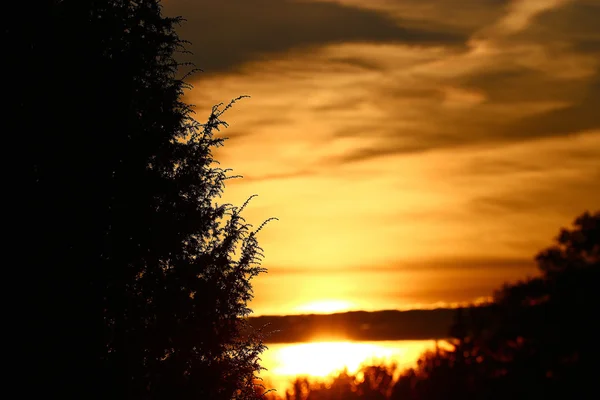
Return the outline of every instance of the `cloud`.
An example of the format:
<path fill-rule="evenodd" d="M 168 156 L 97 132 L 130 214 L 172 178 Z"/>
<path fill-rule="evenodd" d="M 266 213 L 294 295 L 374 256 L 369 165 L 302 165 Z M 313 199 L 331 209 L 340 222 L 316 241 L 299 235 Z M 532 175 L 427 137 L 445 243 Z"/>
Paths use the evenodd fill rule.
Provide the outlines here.
<path fill-rule="evenodd" d="M 322 149 L 333 149 L 351 139 L 354 145 L 328 157 L 328 164 L 360 162 L 368 159 L 486 144 L 491 145 L 574 133 L 598 128 L 600 123 L 595 110 L 600 99 L 600 57 L 598 52 L 580 50 L 600 42 L 600 32 L 593 29 L 594 20 L 589 14 L 600 16 L 600 8 L 591 2 L 558 0 L 506 2 L 500 1 L 476 2 L 457 14 L 444 2 L 436 2 L 424 9 L 421 2 L 368 1 L 348 1 L 293 2 L 277 1 L 262 17 L 272 22 L 256 25 L 256 29 L 274 29 L 272 37 L 256 42 L 281 48 L 262 60 L 250 57 L 239 63 L 237 73 L 212 80 L 209 84 L 233 89 L 254 95 L 255 123 L 245 123 L 245 131 L 234 130 L 236 140 L 245 135 L 258 136 L 269 124 L 272 129 L 289 132 L 291 126 L 308 125 L 306 121 L 311 117 L 321 124 L 316 131 L 301 140 L 312 140 L 318 135 Z M 435 46 L 426 47 L 395 43 L 353 43 L 353 34 L 333 40 L 334 34 L 326 29 L 301 29 L 294 35 L 279 35 L 272 25 L 277 17 L 293 19 L 295 24 L 319 24 L 324 21 L 335 30 L 344 18 L 389 18 L 394 21 L 415 21 L 418 15 L 425 20 L 443 22 L 445 14 L 458 25 L 457 17 L 485 15 L 488 25 L 474 25 L 466 48 L 456 47 L 442 41 Z M 206 11 L 191 14 L 195 17 L 230 12 L 232 18 L 243 13 L 247 3 L 216 2 L 206 7 Z M 352 29 L 365 29 L 366 35 L 378 35 L 378 28 L 358 23 Z M 308 51 L 301 47 L 314 39 L 318 47 Z M 280 134 L 276 138 L 292 145 L 295 140 Z M 203 96 L 211 90 L 201 83 Z M 304 37 L 304 35 L 322 35 L 321 39 Z M 246 46 L 249 52 L 255 52 L 253 45 Z M 256 102 L 259 96 L 270 100 Z"/>
<path fill-rule="evenodd" d="M 427 63 L 414 64 L 411 69 L 412 77 L 418 76 L 421 82 L 407 81 L 400 75 L 396 83 L 376 91 L 382 103 L 401 111 L 389 112 L 390 118 L 380 132 L 381 141 L 370 147 L 363 147 L 337 158 L 336 162 L 356 162 L 370 158 L 484 144 L 488 145 L 566 135 L 600 128 L 600 121 L 596 110 L 600 101 L 600 46 L 600 33 L 595 26 L 595 20 L 600 17 L 600 6 L 582 2 L 556 1 L 524 1 L 511 3 L 506 15 L 493 24 L 474 33 L 469 41 L 469 48 L 465 51 L 448 51 L 446 55 Z M 407 127 L 405 114 L 407 109 L 412 112 L 413 123 Z M 412 99 L 405 107 L 398 99 Z M 421 93 L 416 98 L 410 93 Z M 352 132 L 351 128 L 342 132 Z"/>
<path fill-rule="evenodd" d="M 525 258 L 474 257 L 466 258 L 458 257 L 450 259 L 446 258 L 419 260 L 404 260 L 392 261 L 386 264 L 374 265 L 365 264 L 351 268 L 343 266 L 334 267 L 316 268 L 310 265 L 303 267 L 283 266 L 275 267 L 268 273 L 272 276 L 280 275 L 284 276 L 303 275 L 308 273 L 312 275 L 334 275 L 338 274 L 347 275 L 360 275 L 365 273 L 382 274 L 386 274 L 392 272 L 398 272 L 402 273 L 409 272 L 430 272 L 434 273 L 453 272 L 459 272 L 479 270 L 521 270 L 531 268 L 534 262 L 532 253 L 531 257 Z"/>
<path fill-rule="evenodd" d="M 584 203 L 592 209 L 594 199 L 600 199 L 600 189 L 596 183 L 600 181 L 600 168 L 596 165 L 591 165 L 591 169 L 587 171 L 580 171 L 568 173 L 561 180 L 541 182 L 534 187 L 523 185 L 519 191 L 495 193 L 478 197 L 472 201 L 472 210 L 481 214 L 498 213 L 526 216 L 535 213 L 551 213 L 563 215 L 575 214 L 582 211 L 580 203 L 574 207 L 572 197 L 584 187 L 588 188 L 586 195 L 590 200 Z M 540 199 L 552 199 L 541 203 Z M 600 153 L 595 155 L 600 158 Z M 558 186 L 560 190 L 556 191 Z"/>
<path fill-rule="evenodd" d="M 383 12 L 392 17 L 401 19 L 413 26 L 426 26 L 468 35 L 492 23 L 502 15 L 511 0 L 461 0 L 459 7 L 451 1 L 443 0 L 318 0 L 311 0 L 317 2 L 334 3 Z"/>
<path fill-rule="evenodd" d="M 400 267 L 388 266 L 328 270 L 309 268 L 272 268 L 269 273 L 258 277 L 254 282 L 255 292 L 262 294 L 251 305 L 262 314 L 282 314 L 298 308 L 303 304 L 322 299 L 331 299 L 336 301 L 353 303 L 354 309 L 370 310 L 404 308 L 432 308 L 436 306 L 472 302 L 478 299 L 492 295 L 502 282 L 514 282 L 527 276 L 536 276 L 537 270 L 532 259 L 504 259 L 483 258 L 479 259 L 447 260 L 418 263 L 399 263 Z"/>
<path fill-rule="evenodd" d="M 504 17 L 499 20 L 496 24 L 492 25 L 490 29 L 496 32 L 496 34 L 509 34 L 521 31 L 527 28 L 535 17 L 548 10 L 552 10 L 566 3 L 571 0 L 521 0 L 509 2 L 508 11 Z"/>
<path fill-rule="evenodd" d="M 270 173 L 259 175 L 249 175 L 243 176 L 244 181 L 252 183 L 253 182 L 267 181 L 286 180 L 294 178 L 310 176 L 314 172 L 306 170 L 307 171 L 295 171 L 287 173 Z"/>
<path fill-rule="evenodd" d="M 549 110 L 546 112 L 524 118 L 516 122 L 513 127 L 515 131 L 522 132 L 522 135 L 537 137 L 551 135 L 567 135 L 576 132 L 596 129 L 600 129 L 600 118 L 598 110 L 600 106 L 600 71 L 594 77 L 587 82 L 586 87 L 581 90 L 580 97 L 567 106 Z"/>
<path fill-rule="evenodd" d="M 341 4 L 283 0 L 169 0 L 164 7 L 167 15 L 183 15 L 187 20 L 178 31 L 181 37 L 191 42 L 189 49 L 194 53 L 193 62 L 200 68 L 209 73 L 232 70 L 249 61 L 269 60 L 273 55 L 285 53 L 292 49 L 319 46 L 335 43 L 358 42 L 391 42 L 423 45 L 450 44 L 456 45 L 462 43 L 467 37 L 456 32 L 431 30 L 426 27 L 408 27 L 402 22 L 378 11 Z"/>
<path fill-rule="evenodd" d="M 212 105 L 248 93 L 252 98 L 239 103 L 224 117 L 232 126 L 221 134 L 233 138 L 214 155 L 222 164 L 249 179 L 228 180 L 224 200 L 239 205 L 255 192 L 260 194 L 245 211 L 247 220 L 256 225 L 273 215 L 281 219 L 259 233 L 270 274 L 256 278 L 256 308 L 262 313 L 276 303 L 280 310 L 320 299 L 360 299 L 365 309 L 468 300 L 487 295 L 500 284 L 536 272 L 530 257 L 550 244 L 559 227 L 569 224 L 574 216 L 599 204 L 600 156 L 600 128 L 597 110 L 600 99 L 600 33 L 595 25 L 600 9 L 596 1 L 525 1 L 465 0 L 465 7 L 456 7 L 452 1 L 340 0 L 336 2 L 279 2 L 258 12 L 236 2 L 210 3 L 198 21 L 209 20 L 210 10 L 239 14 L 223 18 L 220 36 L 211 34 L 218 74 L 199 74 L 185 100 L 198 105 L 198 115 L 208 114 Z M 403 37 L 402 28 L 411 32 L 448 32 L 463 39 L 417 40 Z M 243 21 L 228 35 L 223 31 L 236 19 Z M 340 29 L 343 21 L 356 21 Z M 238 38 L 247 30 L 248 38 Z"/>

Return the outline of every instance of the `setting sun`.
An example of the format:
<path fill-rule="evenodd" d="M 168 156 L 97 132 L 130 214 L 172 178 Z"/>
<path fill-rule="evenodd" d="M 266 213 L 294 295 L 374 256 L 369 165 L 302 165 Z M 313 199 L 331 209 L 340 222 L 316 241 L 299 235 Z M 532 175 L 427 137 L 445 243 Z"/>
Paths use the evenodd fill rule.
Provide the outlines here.
<path fill-rule="evenodd" d="M 296 311 L 300 312 L 313 313 L 330 313 L 348 311 L 355 305 L 351 302 L 342 300 L 320 300 L 304 304 L 298 307 L 296 307 Z"/>

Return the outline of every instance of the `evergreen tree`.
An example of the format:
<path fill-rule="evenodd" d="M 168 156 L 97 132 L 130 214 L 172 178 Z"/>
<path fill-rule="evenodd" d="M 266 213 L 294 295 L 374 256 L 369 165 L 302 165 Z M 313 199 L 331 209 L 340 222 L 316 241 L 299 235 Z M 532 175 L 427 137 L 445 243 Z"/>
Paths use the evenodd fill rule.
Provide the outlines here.
<path fill-rule="evenodd" d="M 205 125 L 194 121 L 191 107 L 181 100 L 187 85 L 178 76 L 180 66 L 173 56 L 185 46 L 174 30 L 181 19 L 163 17 L 159 0 L 57 0 L 42 2 L 34 8 L 15 13 L 6 32 L 12 55 L 9 75 L 26 77 L 10 86 L 7 124 L 14 141 L 11 162 L 20 169 L 10 194 L 17 222 L 10 227 L 17 264 L 13 272 L 11 297 L 20 296 L 12 328 L 18 363 L 23 369 L 23 395 L 37 387 L 49 395 L 76 398 L 248 398 L 254 396 L 254 374 L 259 368 L 258 357 L 264 345 L 246 322 L 251 291 L 250 279 L 262 271 L 256 233 L 240 214 L 244 207 L 216 203 L 223 190 L 228 171 L 215 166 L 211 151 L 224 143 L 213 134 L 224 125 L 220 115 L 230 107 L 215 107 Z"/>

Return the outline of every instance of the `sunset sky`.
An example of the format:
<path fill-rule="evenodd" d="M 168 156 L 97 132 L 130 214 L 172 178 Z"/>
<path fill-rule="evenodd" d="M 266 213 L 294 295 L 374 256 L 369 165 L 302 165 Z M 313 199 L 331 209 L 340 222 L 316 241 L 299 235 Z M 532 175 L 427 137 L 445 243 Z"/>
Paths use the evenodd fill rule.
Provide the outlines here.
<path fill-rule="evenodd" d="M 600 203 L 600 0 L 165 0 L 165 14 L 186 17 L 179 36 L 192 42 L 193 60 L 204 72 L 193 76 L 186 101 L 195 104 L 199 121 L 207 117 L 213 104 L 250 94 L 223 117 L 231 126 L 222 133 L 231 139 L 215 155 L 222 165 L 245 177 L 227 182 L 225 201 L 240 204 L 252 194 L 258 194 L 245 211 L 247 220 L 256 225 L 270 217 L 279 217 L 258 236 L 266 255 L 263 265 L 270 271 L 254 280 L 255 299 L 251 305 L 257 315 L 336 311 L 348 309 L 378 310 L 429 307 L 472 301 L 488 296 L 503 283 L 535 274 L 534 254 L 551 243 L 560 226 L 568 226 L 576 215 L 599 207 Z"/>

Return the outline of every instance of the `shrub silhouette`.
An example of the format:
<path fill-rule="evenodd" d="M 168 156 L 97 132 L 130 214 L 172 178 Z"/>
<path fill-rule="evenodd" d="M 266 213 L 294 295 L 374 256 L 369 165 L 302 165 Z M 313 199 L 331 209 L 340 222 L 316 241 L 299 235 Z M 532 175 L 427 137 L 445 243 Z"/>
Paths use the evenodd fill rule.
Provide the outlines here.
<path fill-rule="evenodd" d="M 256 233 L 241 217 L 242 207 L 216 203 L 224 188 L 227 171 L 216 167 L 210 151 L 224 142 L 213 134 L 224 125 L 220 115 L 231 106 L 215 107 L 205 125 L 193 120 L 191 107 L 180 99 L 188 86 L 178 77 L 180 66 L 173 56 L 185 46 L 174 29 L 181 19 L 164 17 L 158 0 L 67 0 L 41 2 L 34 6 L 20 1 L 5 30 L 10 53 L 7 122 L 15 184 L 10 191 L 10 208 L 18 219 L 9 227 L 12 251 L 17 257 L 9 279 L 14 285 L 9 297 L 15 304 L 10 315 L 11 368 L 21 371 L 20 395 L 34 395 L 37 387 L 47 396 L 69 398 L 250 398 L 254 396 L 254 372 L 259 369 L 258 356 L 263 348 L 260 338 L 246 323 L 251 292 L 250 279 L 262 271 Z"/>

